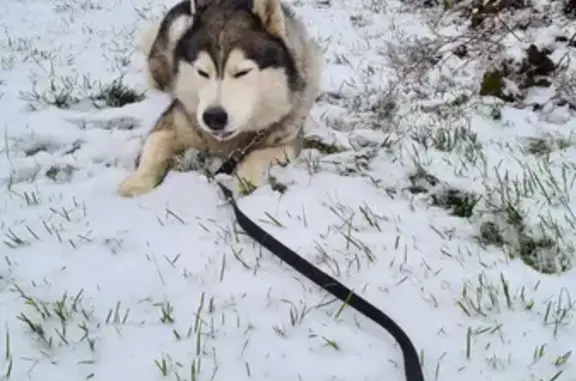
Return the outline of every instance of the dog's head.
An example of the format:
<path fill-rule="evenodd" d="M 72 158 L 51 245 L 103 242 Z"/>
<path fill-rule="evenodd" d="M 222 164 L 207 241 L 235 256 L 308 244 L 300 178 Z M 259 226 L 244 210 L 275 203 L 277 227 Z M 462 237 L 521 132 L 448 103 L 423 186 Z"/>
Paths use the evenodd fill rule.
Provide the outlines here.
<path fill-rule="evenodd" d="M 175 59 L 175 94 L 195 117 L 202 128 L 220 140 L 231 138 L 241 132 L 263 129 L 278 121 L 291 110 L 292 94 L 299 85 L 300 79 L 293 56 L 287 46 L 285 15 L 279 0 L 191 0 L 194 14 L 192 25 L 184 34 L 177 44 L 174 55 Z"/>

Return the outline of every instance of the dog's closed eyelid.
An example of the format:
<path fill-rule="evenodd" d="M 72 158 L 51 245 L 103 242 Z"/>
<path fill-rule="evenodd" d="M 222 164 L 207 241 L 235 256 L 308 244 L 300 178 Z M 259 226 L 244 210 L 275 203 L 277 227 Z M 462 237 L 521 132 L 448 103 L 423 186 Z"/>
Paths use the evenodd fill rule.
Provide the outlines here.
<path fill-rule="evenodd" d="M 209 76 L 208 72 L 205 71 L 201 69 L 196 69 L 198 74 L 203 77 L 205 78 L 209 78 Z"/>
<path fill-rule="evenodd" d="M 232 76 L 235 78 L 239 78 L 244 76 L 253 70 L 253 68 L 248 68 L 244 69 L 238 70 L 234 72 L 233 72 Z"/>

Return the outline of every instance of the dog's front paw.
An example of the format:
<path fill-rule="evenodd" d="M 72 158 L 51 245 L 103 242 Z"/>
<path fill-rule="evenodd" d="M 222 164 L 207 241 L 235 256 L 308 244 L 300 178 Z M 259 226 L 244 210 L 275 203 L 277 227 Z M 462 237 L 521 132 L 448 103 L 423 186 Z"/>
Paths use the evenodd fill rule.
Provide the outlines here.
<path fill-rule="evenodd" d="M 265 182 L 265 178 L 263 168 L 259 166 L 249 165 L 240 165 L 236 173 L 236 179 L 235 183 L 237 191 L 242 194 L 249 194 L 257 188 L 261 187 Z"/>
<path fill-rule="evenodd" d="M 157 186 L 157 179 L 152 176 L 147 176 L 135 173 L 125 179 L 121 184 L 119 188 L 119 192 L 121 196 L 127 197 L 131 197 L 141 195 L 148 192 Z"/>

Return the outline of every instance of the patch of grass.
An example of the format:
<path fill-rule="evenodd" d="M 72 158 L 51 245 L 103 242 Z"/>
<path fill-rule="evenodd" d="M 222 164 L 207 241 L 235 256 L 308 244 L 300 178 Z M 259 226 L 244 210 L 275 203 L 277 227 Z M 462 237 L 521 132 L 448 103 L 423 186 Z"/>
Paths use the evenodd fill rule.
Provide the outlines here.
<path fill-rule="evenodd" d="M 14 285 L 14 291 L 18 293 L 28 307 L 28 311 L 20 313 L 17 318 L 28 332 L 32 335 L 34 340 L 43 346 L 46 351 L 61 347 L 75 348 L 85 342 L 91 352 L 95 351 L 96 340 L 90 331 L 88 326 L 93 318 L 91 309 L 85 306 L 83 300 L 83 289 L 72 297 L 66 293 L 59 299 L 52 301 L 43 301 L 26 293 L 18 285 Z"/>
<path fill-rule="evenodd" d="M 20 94 L 20 98 L 24 101 L 28 102 L 29 106 L 32 110 L 36 110 L 39 104 L 51 105 L 61 109 L 67 109 L 81 100 L 79 98 L 75 93 L 76 82 L 73 78 L 64 76 L 59 78 L 52 78 L 47 89 L 40 92 L 34 84 L 32 91 L 22 91 Z"/>
<path fill-rule="evenodd" d="M 481 224 L 480 229 L 480 239 L 483 244 L 488 245 L 494 245 L 500 247 L 504 245 L 505 241 L 501 231 L 497 224 L 491 221 L 486 221 Z"/>
<path fill-rule="evenodd" d="M 242 196 L 246 196 L 250 194 L 255 191 L 257 187 L 249 181 L 236 175 L 236 179 L 238 180 L 239 192 Z"/>
<path fill-rule="evenodd" d="M 553 52 L 549 49 L 539 48 L 532 43 L 524 52 L 524 56 L 520 62 L 515 62 L 511 59 L 505 59 L 500 61 L 498 68 L 489 70 L 484 73 L 479 92 L 480 96 L 495 96 L 507 102 L 514 102 L 524 98 L 526 89 L 536 86 L 543 87 L 550 87 L 552 83 L 551 78 L 556 69 L 556 65 L 548 56 Z"/>
<path fill-rule="evenodd" d="M 374 114 L 374 118 L 380 125 L 384 121 L 388 121 L 392 119 L 399 107 L 396 102 L 388 97 L 379 97 L 375 104 L 372 105 L 371 110 Z"/>
<path fill-rule="evenodd" d="M 408 189 L 412 194 L 424 193 L 428 192 L 430 188 L 435 186 L 439 183 L 439 179 L 433 175 L 429 173 L 422 167 L 419 165 L 414 173 L 410 174 L 408 178 L 411 184 Z"/>
<path fill-rule="evenodd" d="M 484 21 L 488 18 L 496 16 L 501 12 L 508 10 L 512 11 L 526 8 L 529 4 L 529 0 L 486 0 L 488 1 L 474 2 L 474 7 L 471 13 L 470 25 L 472 28 L 476 28 L 483 24 Z"/>
<path fill-rule="evenodd" d="M 54 147 L 51 145 L 47 143 L 40 143 L 32 145 L 31 146 L 24 149 L 24 154 L 27 156 L 33 156 L 41 152 L 47 152 L 51 153 L 55 151 Z"/>
<path fill-rule="evenodd" d="M 343 152 L 344 150 L 343 148 L 339 147 L 335 144 L 332 144 L 324 142 L 317 137 L 312 136 L 304 138 L 303 143 L 303 149 L 315 149 L 324 154 L 333 154 Z"/>
<path fill-rule="evenodd" d="M 547 140 L 538 138 L 534 138 L 536 139 L 530 139 L 530 141 L 527 148 L 528 153 L 538 156 L 542 156 L 550 154 L 553 150 L 553 148 Z"/>
<path fill-rule="evenodd" d="M 45 173 L 46 177 L 50 179 L 55 182 L 69 182 L 75 170 L 75 168 L 70 165 L 67 164 L 63 165 L 54 165 L 49 168 Z"/>
<path fill-rule="evenodd" d="M 570 137 L 566 138 L 562 137 L 555 137 L 547 136 L 542 138 L 529 138 L 528 143 L 526 147 L 526 152 L 535 156 L 544 157 L 549 155 L 553 152 L 557 150 L 564 150 L 572 145 L 572 140 Z"/>
<path fill-rule="evenodd" d="M 213 163 L 212 162 L 212 158 L 209 153 L 205 151 L 201 151 L 194 149 L 190 149 L 180 154 L 176 155 L 173 159 L 172 168 L 173 170 L 181 172 L 196 171 L 209 172 Z"/>
<path fill-rule="evenodd" d="M 478 134 L 467 124 L 459 125 L 446 124 L 442 121 L 442 125 L 438 127 L 427 128 L 410 135 L 411 139 L 418 143 L 427 150 L 432 148 L 442 152 L 450 152 L 460 155 L 468 164 L 474 164 L 483 158 L 484 154 L 482 144 L 478 138 Z M 462 124 L 462 121 L 457 121 L 458 124 Z M 441 117 L 443 121 L 445 117 Z"/>
<path fill-rule="evenodd" d="M 505 80 L 507 75 L 506 71 L 499 69 L 493 69 L 495 70 L 490 70 L 484 73 L 482 81 L 479 94 L 482 96 L 493 96 L 501 99 L 507 102 L 511 102 L 515 101 L 516 97 L 510 93 L 507 89 Z"/>
<path fill-rule="evenodd" d="M 37 110 L 40 105 L 47 105 L 54 106 L 61 109 L 68 109 L 86 99 L 80 95 L 93 93 L 87 96 L 96 108 L 111 107 L 121 107 L 127 104 L 142 101 L 145 97 L 143 92 L 138 92 L 132 89 L 125 84 L 122 76 L 105 85 L 100 84 L 98 90 L 94 93 L 96 83 L 90 80 L 88 76 L 84 76 L 81 80 L 77 77 L 63 76 L 58 76 L 54 75 L 51 79 L 47 88 L 39 91 L 37 83 L 34 83 L 31 91 L 21 91 L 20 98 L 28 103 L 31 110 Z"/>
<path fill-rule="evenodd" d="M 286 192 L 287 188 L 288 187 L 284 184 L 278 181 L 278 179 L 274 176 L 270 175 L 268 180 L 272 190 L 277 191 L 282 194 L 284 194 Z"/>
<path fill-rule="evenodd" d="M 451 188 L 452 189 L 446 189 L 431 195 L 432 203 L 434 205 L 450 211 L 451 215 L 464 218 L 472 217 L 474 209 L 480 198 L 474 194 Z"/>
<path fill-rule="evenodd" d="M 482 223 L 480 227 L 480 241 L 485 244 L 492 244 L 506 249 L 511 258 L 518 258 L 536 271 L 547 274 L 552 274 L 565 271 L 570 268 L 569 257 L 571 253 L 567 252 L 568 247 L 562 248 L 559 244 L 559 237 L 554 237 L 544 230 L 544 225 L 540 226 L 541 229 L 530 228 L 527 223 L 525 214 L 517 200 L 506 199 L 502 207 L 491 209 L 495 220 Z"/>
<path fill-rule="evenodd" d="M 558 264 L 552 263 L 551 258 L 557 258 L 560 250 L 554 240 L 548 237 L 536 238 L 530 236 L 526 234 L 520 233 L 517 253 L 524 263 L 536 270 L 543 273 L 551 274 L 558 273 Z M 561 270 L 566 270 L 561 264 Z"/>
<path fill-rule="evenodd" d="M 371 164 L 373 159 L 377 156 L 378 149 L 371 148 L 353 152 L 346 157 L 341 160 L 332 162 L 331 164 L 335 165 L 338 174 L 344 176 L 348 176 L 363 173 L 370 169 Z"/>
<path fill-rule="evenodd" d="M 498 121 L 502 120 L 502 111 L 500 107 L 495 106 L 491 106 L 489 115 L 492 120 Z"/>
<path fill-rule="evenodd" d="M 100 87 L 100 89 L 98 93 L 90 97 L 94 104 L 97 108 L 108 107 L 122 107 L 128 104 L 135 103 L 142 101 L 145 97 L 143 92 L 137 92 L 126 85 L 123 81 L 123 77 L 121 77 L 116 79 L 109 84 Z"/>
<path fill-rule="evenodd" d="M 91 0 L 80 0 L 76 1 L 62 0 L 51 0 L 53 6 L 54 12 L 58 13 L 63 12 L 68 12 L 73 13 L 82 12 L 97 11 L 103 9 L 102 5 L 98 4 L 98 3 Z"/>
<path fill-rule="evenodd" d="M 526 49 L 525 53 L 526 55 L 515 72 L 520 76 L 519 83 L 520 88 L 526 88 L 534 86 L 549 87 L 552 83 L 544 77 L 551 75 L 555 70 L 556 66 L 552 60 L 548 57 L 552 52 L 546 49 L 540 49 L 533 44 Z"/>
<path fill-rule="evenodd" d="M 475 148 L 480 149 L 481 145 L 478 140 L 478 135 L 468 127 L 465 126 L 452 128 L 444 127 L 438 128 L 431 137 L 434 147 L 440 151 L 449 152 L 454 150 L 464 144 L 468 143 Z"/>

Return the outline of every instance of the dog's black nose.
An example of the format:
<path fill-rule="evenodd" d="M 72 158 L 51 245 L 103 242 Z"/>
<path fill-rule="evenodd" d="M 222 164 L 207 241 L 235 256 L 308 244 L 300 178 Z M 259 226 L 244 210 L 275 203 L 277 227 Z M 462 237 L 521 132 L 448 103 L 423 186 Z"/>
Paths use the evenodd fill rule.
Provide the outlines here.
<path fill-rule="evenodd" d="M 216 131 L 224 129 L 227 125 L 228 119 L 226 111 L 220 107 L 212 107 L 205 110 L 203 114 L 203 120 L 206 125 L 211 129 Z"/>

